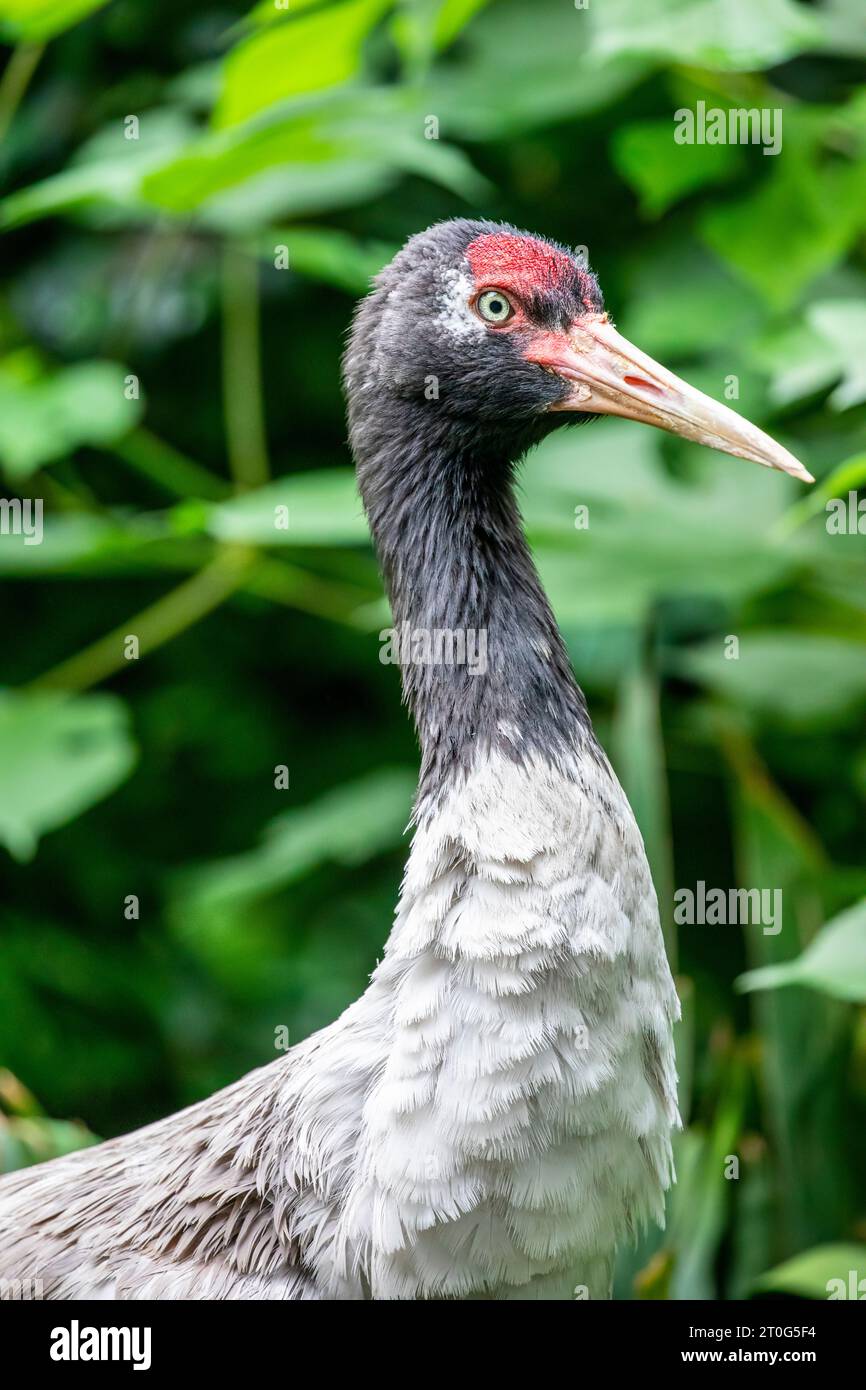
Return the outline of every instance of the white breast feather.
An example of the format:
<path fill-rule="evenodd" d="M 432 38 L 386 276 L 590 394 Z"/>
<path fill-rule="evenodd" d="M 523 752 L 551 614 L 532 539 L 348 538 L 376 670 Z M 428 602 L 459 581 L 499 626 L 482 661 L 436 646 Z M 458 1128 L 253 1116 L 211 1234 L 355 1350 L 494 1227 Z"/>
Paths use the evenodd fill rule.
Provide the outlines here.
<path fill-rule="evenodd" d="M 392 936 L 367 991 L 336 1023 L 216 1096 L 147 1130 L 0 1181 L 0 1279 L 43 1278 L 46 1296 L 141 1298 L 570 1298 L 577 1291 L 607 1297 L 614 1248 L 648 1219 L 662 1219 L 664 1191 L 671 1181 L 670 1128 L 677 1122 L 671 1026 L 678 1010 L 642 843 L 626 800 L 611 773 L 588 754 L 566 769 L 491 756 L 419 817 Z"/>

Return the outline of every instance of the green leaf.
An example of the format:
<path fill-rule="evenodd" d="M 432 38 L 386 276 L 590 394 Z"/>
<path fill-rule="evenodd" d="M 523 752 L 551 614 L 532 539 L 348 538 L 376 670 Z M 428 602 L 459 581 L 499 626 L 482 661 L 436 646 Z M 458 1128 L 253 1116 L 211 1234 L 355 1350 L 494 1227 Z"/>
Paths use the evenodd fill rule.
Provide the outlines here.
<path fill-rule="evenodd" d="M 262 488 L 213 507 L 210 511 L 207 526 L 209 533 L 219 540 L 270 545 L 296 546 L 344 545 L 366 541 L 369 535 L 352 471 L 348 469 L 334 469 L 288 475 Z"/>
<path fill-rule="evenodd" d="M 835 410 L 848 410 L 866 400 L 866 304 L 854 299 L 830 299 L 811 304 L 805 312 L 805 321 L 766 335 L 755 347 L 753 358 L 756 367 L 771 373 L 770 397 L 781 406 L 786 406 L 838 383 L 830 397 L 830 405 Z"/>
<path fill-rule="evenodd" d="M 85 214 L 106 221 L 132 218 L 138 220 L 152 212 L 141 196 L 141 183 L 147 169 L 165 166 L 193 137 L 197 129 L 185 114 L 172 108 L 148 110 L 141 116 L 137 139 L 125 139 L 124 123 L 118 119 L 99 131 L 79 149 L 67 168 L 53 176 L 14 192 L 0 202 L 0 226 L 11 229 L 48 216 L 60 214 Z"/>
<path fill-rule="evenodd" d="M 41 835 L 68 822 L 113 791 L 129 774 L 135 762 L 135 750 L 129 734 L 127 710 L 120 700 L 105 694 L 71 697 L 55 692 L 0 692 L 0 840 L 16 859 L 31 859 Z"/>
<path fill-rule="evenodd" d="M 391 19 L 390 32 L 400 50 L 407 72 L 410 76 L 425 70 L 437 53 L 450 45 L 474 16 L 488 4 L 491 0 L 414 0 L 399 6 Z"/>
<path fill-rule="evenodd" d="M 783 1292 L 815 1299 L 849 1298 L 862 1299 L 864 1291 L 859 1287 L 859 1281 L 866 1279 L 866 1244 L 839 1244 L 820 1246 L 797 1255 L 762 1276 L 756 1285 L 759 1290 Z"/>
<path fill-rule="evenodd" d="M 805 167 L 785 163 L 763 180 L 749 196 L 704 211 L 699 223 L 704 239 L 717 255 L 753 285 L 773 309 L 785 309 L 795 302 L 805 287 L 822 271 L 834 263 L 849 241 L 849 232 L 835 205 L 829 204 L 817 179 Z M 780 275 L 778 229 L 785 228 L 784 241 L 785 269 Z"/>
<path fill-rule="evenodd" d="M 717 255 L 759 291 L 771 309 L 784 309 L 795 303 L 814 278 L 831 267 L 857 238 L 866 222 L 862 193 L 866 164 L 863 113 L 855 100 L 838 109 L 785 107 L 782 155 L 761 161 L 771 166 L 748 195 L 735 201 L 707 208 L 698 222 L 702 237 Z M 779 237 L 784 243 L 784 274 L 779 269 Z"/>
<path fill-rule="evenodd" d="M 606 60 L 591 52 L 592 11 L 582 14 L 560 0 L 537 0 L 505 4 L 501 2 L 482 11 L 465 32 L 461 46 L 465 51 L 465 61 L 437 63 L 424 80 L 425 112 L 439 113 L 443 134 L 464 136 L 473 139 L 501 139 L 513 135 L 523 136 L 537 126 L 607 107 L 645 75 L 646 62 L 617 56 Z M 503 73 L 507 73 L 507 93 L 503 88 Z"/>
<path fill-rule="evenodd" d="M 866 57 L 866 27 L 863 23 L 863 13 L 861 0 L 822 0 L 822 5 L 814 12 L 822 30 L 822 47 L 827 51 L 849 59 L 855 56 Z"/>
<path fill-rule="evenodd" d="M 593 53 L 600 58 L 623 55 L 647 55 L 666 65 L 678 63 L 719 71 L 749 71 L 777 64 L 807 49 L 820 40 L 820 28 L 812 15 L 793 0 L 762 0 L 759 5 L 750 0 L 655 0 L 651 6 L 643 0 L 606 0 L 603 5 L 589 7 L 594 27 Z"/>
<path fill-rule="evenodd" d="M 154 205 L 176 214 L 195 211 L 212 199 L 279 165 L 291 205 L 293 179 L 300 178 L 305 212 L 315 201 L 309 193 L 309 182 L 324 181 L 328 206 L 339 205 L 340 164 L 346 160 L 352 168 L 360 161 L 375 180 L 385 171 L 413 173 L 436 182 L 462 197 L 477 198 L 488 188 L 463 153 L 443 141 L 424 138 L 424 113 L 417 93 L 394 88 L 341 91 L 281 104 L 268 109 L 240 125 L 206 135 L 144 177 L 140 194 Z M 359 189 L 352 187 L 349 202 L 357 198 Z"/>
<path fill-rule="evenodd" d="M 835 356 L 838 372 L 843 378 L 831 395 L 830 404 L 836 410 L 845 410 L 866 400 L 866 303 L 852 301 L 817 302 L 807 310 L 807 320 L 816 333 L 822 336 Z"/>
<path fill-rule="evenodd" d="M 797 552 L 772 543 L 768 531 L 796 490 L 791 480 L 745 463 L 712 458 L 707 450 L 694 449 L 694 474 L 689 485 L 675 480 L 661 466 L 658 456 L 660 434 L 647 427 L 605 420 L 587 430 L 562 432 L 549 438 L 524 464 L 525 514 L 539 567 L 559 622 L 584 626 L 643 625 L 648 609 L 660 599 L 702 595 L 734 602 L 771 585 L 797 563 Z M 575 529 L 575 506 L 588 506 L 588 529 Z"/>
<path fill-rule="evenodd" d="M 335 158 L 319 163 L 268 166 L 245 179 L 239 169 L 240 177 L 213 191 L 207 192 L 195 210 L 197 219 L 206 227 L 244 239 L 255 228 L 269 228 L 287 216 L 295 217 L 318 216 L 331 211 L 365 203 L 388 191 L 399 176 L 399 171 L 388 165 L 358 158 Z"/>
<path fill-rule="evenodd" d="M 739 977 L 736 987 L 745 992 L 796 984 L 820 990 L 834 998 L 857 1002 L 866 1002 L 866 898 L 826 924 L 801 954 L 792 960 L 750 971 Z"/>
<path fill-rule="evenodd" d="M 660 121 L 642 121 L 620 128 L 612 139 L 612 155 L 614 164 L 623 177 L 640 195 L 642 211 L 651 217 L 657 217 L 685 196 L 699 188 L 725 181 L 735 175 L 743 166 L 743 150 L 736 145 L 674 144 L 674 123 L 669 119 Z"/>
<path fill-rule="evenodd" d="M 105 5 L 108 0 L 0 0 L 0 32 L 16 42 L 42 43 L 51 39 Z"/>
<path fill-rule="evenodd" d="M 736 704 L 792 725 L 806 725 L 840 716 L 866 698 L 866 647 L 859 643 L 823 634 L 769 629 L 746 632 L 739 636 L 739 657 L 729 659 L 724 638 L 720 637 L 676 654 L 672 661 L 677 671 L 700 682 Z"/>
<path fill-rule="evenodd" d="M 434 44 L 437 49 L 444 48 L 452 42 L 476 14 L 488 4 L 491 0 L 438 0 L 436 11 L 434 31 Z"/>
<path fill-rule="evenodd" d="M 701 245 L 666 235 L 661 245 L 653 250 L 642 248 L 637 275 L 636 292 L 619 317 L 622 332 L 650 354 L 673 358 L 704 355 L 714 349 L 731 354 L 735 345 L 747 339 L 761 322 L 761 308 L 752 292 Z"/>
<path fill-rule="evenodd" d="M 398 249 L 395 245 L 378 242 L 362 242 L 349 234 L 335 229 L 312 227 L 294 227 L 285 229 L 277 228 L 257 237 L 255 249 L 273 264 L 277 247 L 285 246 L 288 252 L 289 269 L 343 289 L 353 295 L 364 294 L 369 288 L 372 277 L 389 262 Z"/>
<path fill-rule="evenodd" d="M 316 8 L 309 13 L 289 14 L 287 22 L 267 28 L 237 45 L 226 58 L 223 89 L 214 117 L 216 127 L 231 126 L 278 102 L 345 82 L 358 71 L 361 43 L 372 27 L 392 5 L 393 0 L 344 0 L 338 7 Z"/>
<path fill-rule="evenodd" d="M 28 545 L 28 537 L 18 530 L 0 534 L 0 574 L 27 576 L 63 572 L 111 573 L 117 560 L 122 568 L 126 560 L 134 560 L 153 542 L 164 541 L 172 536 L 162 516 L 145 514 L 122 522 L 109 517 L 71 511 L 44 517 L 41 543 Z"/>
<path fill-rule="evenodd" d="M 766 333 L 754 346 L 749 358 L 757 370 L 770 374 L 769 398 L 778 406 L 787 406 L 805 399 L 825 389 L 837 381 L 842 374 L 838 353 L 825 338 L 802 322 Z"/>
<path fill-rule="evenodd" d="M 0 463 L 10 480 L 24 479 L 42 465 L 64 457 L 82 445 L 107 447 L 130 431 L 139 420 L 142 409 L 142 401 L 128 399 L 125 392 L 125 370 L 119 364 L 103 361 L 91 361 L 64 368 L 52 374 L 32 378 L 29 365 L 25 371 L 20 370 L 21 362 L 8 357 L 0 365 Z"/>

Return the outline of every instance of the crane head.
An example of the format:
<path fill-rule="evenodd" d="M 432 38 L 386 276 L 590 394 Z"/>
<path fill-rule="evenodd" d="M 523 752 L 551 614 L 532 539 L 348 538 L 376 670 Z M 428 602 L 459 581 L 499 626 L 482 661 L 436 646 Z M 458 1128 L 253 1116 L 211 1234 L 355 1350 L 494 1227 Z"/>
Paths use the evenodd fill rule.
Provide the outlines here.
<path fill-rule="evenodd" d="M 353 371 L 352 348 L 347 356 L 348 386 L 376 387 L 387 394 L 427 401 L 467 433 L 471 424 L 494 437 L 512 431 L 525 443 L 570 420 L 615 415 L 652 425 L 679 436 L 812 482 L 812 476 L 789 451 L 727 406 L 691 386 L 622 337 L 607 315 L 596 277 L 581 258 L 560 245 L 505 225 L 460 219 L 437 224 L 412 238 L 379 277 L 376 289 L 360 309 L 352 342 L 357 346 Z"/>

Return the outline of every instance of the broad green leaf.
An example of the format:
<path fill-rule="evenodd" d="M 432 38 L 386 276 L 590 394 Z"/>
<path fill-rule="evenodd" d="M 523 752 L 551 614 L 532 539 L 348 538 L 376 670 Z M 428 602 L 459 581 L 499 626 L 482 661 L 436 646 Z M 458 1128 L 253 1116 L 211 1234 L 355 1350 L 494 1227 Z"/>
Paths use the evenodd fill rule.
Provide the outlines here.
<path fill-rule="evenodd" d="M 459 135 L 472 139 L 501 139 L 513 135 L 521 136 L 541 125 L 608 106 L 644 76 L 648 63 L 639 59 L 616 57 L 606 61 L 590 53 L 591 17 L 560 0 L 497 0 L 475 18 L 461 39 L 465 61 L 437 63 L 423 81 L 425 111 L 439 116 L 443 136 Z"/>
<path fill-rule="evenodd" d="M 492 1 L 490 0 L 436 0 L 436 12 L 434 30 L 434 42 L 437 49 L 445 47 L 452 42 L 476 14 Z"/>
<path fill-rule="evenodd" d="M 286 217 L 320 216 L 333 210 L 364 204 L 389 190 L 399 176 L 399 170 L 370 160 L 335 158 L 316 164 L 273 165 L 207 196 L 196 210 L 196 217 L 205 226 L 243 238 L 256 228 L 270 228 Z"/>
<path fill-rule="evenodd" d="M 738 978 L 737 985 L 743 991 L 770 989 L 795 984 L 817 989 L 837 999 L 866 1003 L 866 899 L 834 918 L 822 928 L 802 954 L 792 960 L 750 971 Z"/>
<path fill-rule="evenodd" d="M 830 396 L 830 403 L 836 410 L 845 410 L 866 400 L 866 302 L 836 301 L 815 303 L 807 312 L 807 320 L 815 332 L 822 336 L 834 354 L 842 380 Z"/>
<path fill-rule="evenodd" d="M 588 7 L 594 30 L 593 53 L 602 59 L 615 55 L 647 55 L 664 64 L 680 63 L 719 71 L 749 71 L 779 63 L 812 46 L 820 39 L 820 27 L 807 9 L 791 0 L 763 0 L 759 5 L 750 0 L 655 0 L 651 6 L 640 0 L 607 0 L 601 5 Z"/>
<path fill-rule="evenodd" d="M 124 368 L 115 363 L 100 361 L 84 362 L 33 378 L 30 366 L 22 373 L 15 357 L 0 361 L 0 463 L 10 480 L 22 480 L 43 465 L 64 457 L 84 444 L 106 448 L 133 428 L 141 416 L 142 401 L 127 398 Z"/>
<path fill-rule="evenodd" d="M 398 248 L 394 245 L 378 242 L 362 242 L 349 234 L 335 229 L 311 227 L 291 227 L 286 229 L 277 228 L 257 238 L 255 249 L 273 264 L 278 251 L 285 247 L 288 254 L 288 268 L 293 271 L 333 285 L 353 295 L 362 295 L 369 289 L 371 279 L 393 256 Z"/>
<path fill-rule="evenodd" d="M 763 1275 L 756 1285 L 759 1290 L 787 1293 L 814 1299 L 862 1299 L 866 1293 L 866 1272 L 866 1244 L 840 1244 L 820 1246 L 797 1255 Z"/>
<path fill-rule="evenodd" d="M 129 774 L 136 760 L 125 706 L 113 696 L 102 694 L 70 697 L 58 692 L 23 693 L 0 691 L 0 840 L 15 858 L 26 860 L 33 856 L 40 836 L 70 821 L 114 790 Z"/>
<path fill-rule="evenodd" d="M 866 645 L 819 633 L 773 630 L 740 633 L 737 657 L 729 657 L 723 636 L 677 653 L 674 668 L 742 707 L 797 725 L 839 717 L 866 698 Z"/>
<path fill-rule="evenodd" d="M 211 535 L 223 541 L 289 546 L 346 545 L 365 541 L 369 535 L 353 474 L 350 469 L 335 469 L 288 475 L 262 488 L 213 507 L 209 513 L 207 528 Z"/>
<path fill-rule="evenodd" d="M 370 169 L 409 172 L 431 179 L 463 197 L 477 197 L 486 187 L 464 154 L 443 141 L 424 139 L 423 113 L 416 94 L 394 89 L 369 89 L 316 97 L 278 105 L 241 124 L 203 136 L 180 155 L 145 176 L 141 187 L 142 197 L 172 213 L 191 213 L 213 198 L 278 165 L 289 185 L 299 169 L 304 179 L 320 174 L 331 181 L 335 162 L 362 160 Z"/>
<path fill-rule="evenodd" d="M 77 512 L 43 515 L 41 542 L 28 544 L 29 537 L 21 531 L 9 529 L 0 535 L 0 574 L 26 576 L 55 573 L 112 573 L 117 561 L 122 569 L 125 559 L 132 558 L 152 544 L 170 539 L 171 533 L 163 516 L 147 514 L 123 520 Z M 31 529 L 34 514 L 30 511 Z"/>
<path fill-rule="evenodd" d="M 825 338 L 804 323 L 800 323 L 765 334 L 753 347 L 751 359 L 758 370 L 770 373 L 769 394 L 775 405 L 784 406 L 803 400 L 833 384 L 842 374 L 838 353 Z"/>
<path fill-rule="evenodd" d="M 44 43 L 104 6 L 109 0 L 0 0 L 0 34 L 16 42 L 35 43 Z"/>
<path fill-rule="evenodd" d="M 771 309 L 787 309 L 819 274 L 829 269 L 858 237 L 866 221 L 862 190 L 866 169 L 866 140 L 863 129 L 864 115 L 855 99 L 838 109 L 787 106 L 783 112 L 783 153 L 761 161 L 770 166 L 751 192 L 742 198 L 706 209 L 699 221 L 700 234 L 716 254 L 759 291 Z M 830 158 L 830 150 L 843 152 Z"/>
<path fill-rule="evenodd" d="M 797 552 L 773 543 L 768 532 L 796 491 L 789 478 L 696 449 L 694 479 L 687 485 L 668 476 L 658 460 L 659 432 L 635 425 L 603 420 L 582 431 L 566 431 L 550 437 L 523 465 L 524 511 L 539 567 L 559 621 L 567 625 L 640 625 L 658 599 L 702 595 L 734 602 L 771 585 L 798 562 Z M 576 527 L 575 507 L 588 507 L 588 527 Z"/>
<path fill-rule="evenodd" d="M 157 108 L 141 114 L 136 139 L 126 139 L 124 120 L 119 118 L 100 130 L 78 150 L 68 165 L 57 174 L 14 192 L 0 202 L 0 227 L 12 228 L 49 216 L 74 213 L 100 217 L 104 221 L 142 218 L 151 211 L 141 197 L 141 183 L 147 169 L 163 167 L 193 138 L 196 128 L 185 114 L 172 108 Z"/>
<path fill-rule="evenodd" d="M 436 54 L 454 41 L 473 17 L 488 4 L 491 0 L 407 0 L 403 0 L 391 18 L 390 31 L 402 54 L 408 73 L 412 75 L 425 69 Z"/>
<path fill-rule="evenodd" d="M 288 14 L 286 22 L 268 27 L 237 45 L 226 58 L 223 89 L 214 117 L 216 127 L 231 126 L 278 102 L 345 82 L 357 72 L 362 41 L 373 26 L 392 5 L 393 0 L 344 0 L 340 5 L 311 9 L 309 13 Z"/>
<path fill-rule="evenodd" d="M 756 288 L 773 309 L 783 309 L 793 304 L 810 281 L 834 262 L 847 245 L 851 234 L 838 208 L 828 201 L 817 178 L 803 165 L 783 164 L 767 175 L 754 192 L 743 198 L 707 209 L 698 222 L 705 240 L 718 256 Z M 780 274 L 780 251 L 784 257 L 784 273 Z"/>
<path fill-rule="evenodd" d="M 863 22 L 863 11 L 861 0 L 822 0 L 820 6 L 816 7 L 815 16 L 820 26 L 822 38 L 822 47 L 827 51 L 845 58 L 856 56 L 866 56 L 866 27 Z"/>
<path fill-rule="evenodd" d="M 692 241 L 666 236 L 659 248 L 642 249 L 635 271 L 634 292 L 618 317 L 620 330 L 643 350 L 662 359 L 701 356 L 713 350 L 733 354 L 735 346 L 747 340 L 762 321 L 760 304 L 755 295 L 709 252 Z"/>
<path fill-rule="evenodd" d="M 696 189 L 725 181 L 735 175 L 743 166 L 743 152 L 737 145 L 674 144 L 674 126 L 671 119 L 643 121 L 622 127 L 614 135 L 612 143 L 613 162 L 621 174 L 640 196 L 642 211 L 655 218 Z"/>

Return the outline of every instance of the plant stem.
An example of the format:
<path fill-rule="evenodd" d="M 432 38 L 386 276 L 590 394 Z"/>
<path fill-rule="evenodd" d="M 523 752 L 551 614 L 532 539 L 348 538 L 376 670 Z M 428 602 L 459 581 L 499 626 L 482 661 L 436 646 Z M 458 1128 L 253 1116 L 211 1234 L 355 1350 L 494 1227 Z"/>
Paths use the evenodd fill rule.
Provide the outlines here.
<path fill-rule="evenodd" d="M 257 261 L 228 241 L 223 248 L 222 269 L 222 368 L 223 408 L 230 469 L 239 492 L 262 486 L 267 481 L 269 474 L 262 391 Z"/>
<path fill-rule="evenodd" d="M 0 84 L 0 142 L 4 139 L 44 51 L 45 44 L 19 44 L 14 50 L 4 70 Z"/>
<path fill-rule="evenodd" d="M 357 616 L 369 609 L 375 600 L 375 595 L 358 587 L 323 580 L 294 565 L 279 559 L 262 556 L 246 585 L 247 590 L 269 600 L 325 619 L 344 624 L 362 631 L 367 629 Z"/>
<path fill-rule="evenodd" d="M 228 490 L 225 482 L 148 430 L 139 427 L 113 446 L 113 451 L 141 474 L 171 494 L 183 498 L 192 497 L 216 501 L 223 499 Z"/>
<path fill-rule="evenodd" d="M 212 562 L 189 579 L 104 637 L 33 681 L 28 689 L 60 688 L 75 691 L 82 691 L 108 678 L 130 663 L 124 651 L 126 637 L 135 636 L 138 640 L 138 655 L 143 656 L 177 636 L 218 606 L 245 582 L 255 558 L 254 553 L 242 547 L 224 547 Z"/>

